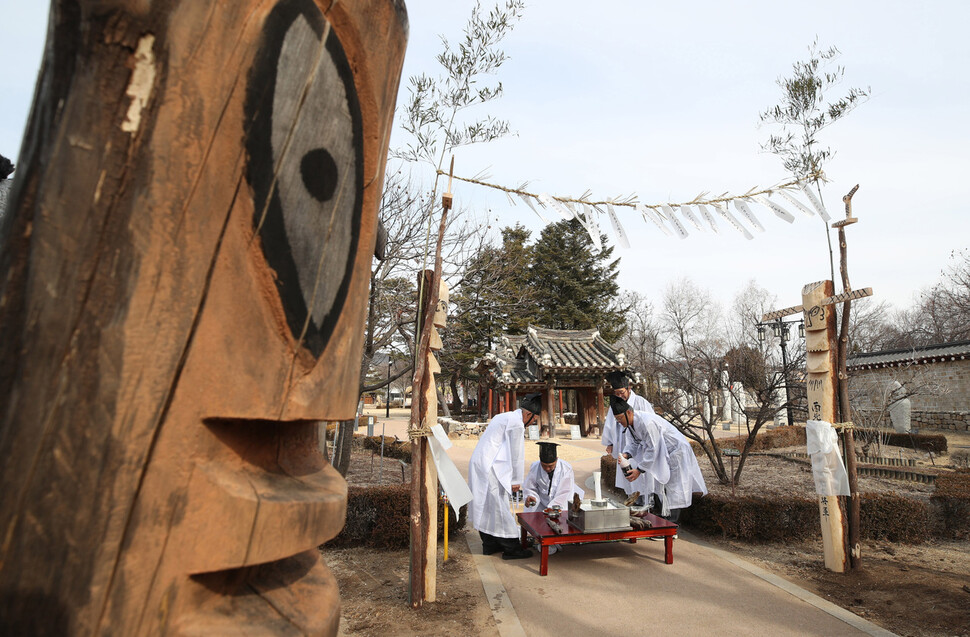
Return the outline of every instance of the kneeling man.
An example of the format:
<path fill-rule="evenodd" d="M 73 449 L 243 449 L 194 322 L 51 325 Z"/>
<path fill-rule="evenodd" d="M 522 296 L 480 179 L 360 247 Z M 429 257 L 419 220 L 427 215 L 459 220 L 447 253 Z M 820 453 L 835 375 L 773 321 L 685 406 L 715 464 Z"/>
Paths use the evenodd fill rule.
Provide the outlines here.
<path fill-rule="evenodd" d="M 573 469 L 567 461 L 558 459 L 557 448 L 559 443 L 549 442 L 539 442 L 539 461 L 532 463 L 529 472 L 524 481 L 522 487 L 525 498 L 525 511 L 530 512 L 542 511 L 557 505 L 564 511 L 568 511 L 568 505 L 576 492 L 582 499 L 584 491 L 576 486 Z M 562 548 L 554 545 L 549 550 L 550 555 Z"/>

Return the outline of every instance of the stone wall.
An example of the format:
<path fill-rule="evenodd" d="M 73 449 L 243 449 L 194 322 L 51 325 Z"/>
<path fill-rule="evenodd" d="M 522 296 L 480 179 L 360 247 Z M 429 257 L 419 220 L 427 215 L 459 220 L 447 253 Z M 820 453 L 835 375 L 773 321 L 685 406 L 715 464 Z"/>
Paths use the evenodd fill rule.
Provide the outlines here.
<path fill-rule="evenodd" d="M 854 406 L 863 410 L 874 409 L 880 412 L 886 403 L 887 389 L 894 379 L 905 387 L 912 405 L 913 426 L 947 426 L 953 423 L 965 425 L 970 408 L 970 359 L 948 361 L 886 368 L 850 370 L 850 392 Z M 920 421 L 926 423 L 917 425 Z"/>
<path fill-rule="evenodd" d="M 916 429 L 922 429 L 958 431 L 965 431 L 970 432 L 970 412 L 948 412 L 917 410 L 913 409 L 911 413 L 911 426 Z M 879 422 L 875 422 L 879 414 L 870 410 L 856 410 L 856 421 L 865 422 L 867 426 L 876 425 L 888 428 L 892 427 L 888 414 L 884 414 Z M 859 417 L 859 411 L 862 411 L 862 418 Z"/>

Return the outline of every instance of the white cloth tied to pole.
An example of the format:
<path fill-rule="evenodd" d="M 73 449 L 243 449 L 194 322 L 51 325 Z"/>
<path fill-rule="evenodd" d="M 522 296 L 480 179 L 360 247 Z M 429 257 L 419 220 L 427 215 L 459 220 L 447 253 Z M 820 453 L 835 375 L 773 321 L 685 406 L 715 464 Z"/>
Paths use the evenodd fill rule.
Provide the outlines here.
<path fill-rule="evenodd" d="M 472 494 L 470 489 L 446 451 L 452 444 L 444 430 L 440 424 L 435 424 L 431 429 L 434 435 L 428 437 L 432 458 L 437 469 L 439 482 L 448 497 L 448 500 L 457 517 L 460 507 L 471 501 Z"/>
<path fill-rule="evenodd" d="M 807 452 L 811 459 L 813 475 L 817 494 L 824 496 L 849 496 L 850 492 L 848 478 L 838 446 L 838 436 L 832 424 L 824 421 L 809 420 L 806 425 Z"/>

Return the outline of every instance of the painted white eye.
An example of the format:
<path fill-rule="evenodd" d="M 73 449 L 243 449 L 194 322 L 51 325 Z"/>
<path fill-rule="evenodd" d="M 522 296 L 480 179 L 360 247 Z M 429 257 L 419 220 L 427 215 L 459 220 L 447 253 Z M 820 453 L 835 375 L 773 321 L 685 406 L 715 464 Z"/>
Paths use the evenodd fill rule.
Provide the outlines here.
<path fill-rule="evenodd" d="M 264 28 L 264 41 L 249 81 L 246 110 L 250 121 L 247 133 L 248 171 L 256 206 L 254 222 L 267 261 L 273 271 L 291 333 L 317 357 L 323 351 L 346 300 L 358 245 L 363 186 L 362 123 L 351 70 L 338 39 L 312 0 L 283 0 L 272 10 Z"/>

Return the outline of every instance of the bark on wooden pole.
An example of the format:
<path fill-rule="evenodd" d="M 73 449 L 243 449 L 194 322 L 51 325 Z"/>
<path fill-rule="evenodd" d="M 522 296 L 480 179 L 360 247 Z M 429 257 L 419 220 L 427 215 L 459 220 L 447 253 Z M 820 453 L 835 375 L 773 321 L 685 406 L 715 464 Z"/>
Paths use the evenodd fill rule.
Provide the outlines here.
<path fill-rule="evenodd" d="M 861 505 L 858 487 L 852 416 L 848 390 L 847 355 L 847 345 L 850 320 L 851 300 L 843 302 L 838 343 L 838 376 L 840 421 L 844 424 L 842 433 L 850 491 L 849 512 L 849 555 L 851 568 L 857 569 L 862 567 L 861 553 L 860 530 Z M 844 294 L 852 290 L 848 274 L 845 227 L 858 221 L 851 215 L 851 198 L 860 186 L 856 185 L 843 199 L 845 205 L 846 219 L 833 224 L 838 230 L 840 253 L 840 270 Z"/>
<path fill-rule="evenodd" d="M 838 352 L 835 313 L 832 306 L 822 306 L 820 302 L 834 293 L 834 283 L 828 280 L 806 285 L 801 292 L 806 335 L 806 382 L 809 419 L 825 421 L 832 423 L 837 422 L 837 386 Z M 830 570 L 841 573 L 845 571 L 847 560 L 842 514 L 837 496 L 819 496 L 820 522 L 822 534 L 825 566 Z"/>

